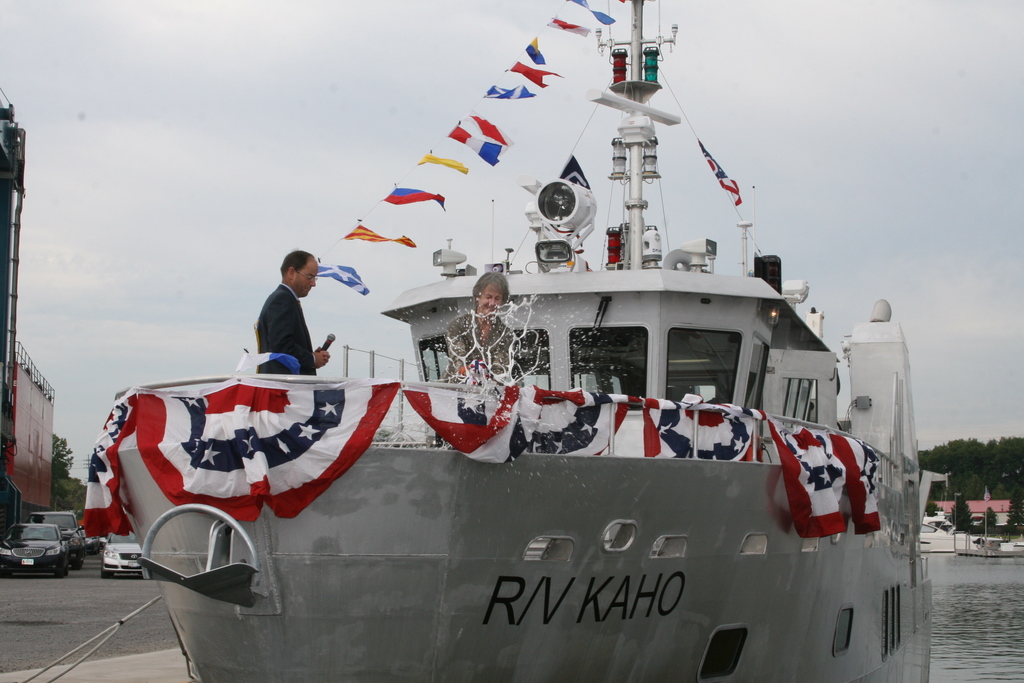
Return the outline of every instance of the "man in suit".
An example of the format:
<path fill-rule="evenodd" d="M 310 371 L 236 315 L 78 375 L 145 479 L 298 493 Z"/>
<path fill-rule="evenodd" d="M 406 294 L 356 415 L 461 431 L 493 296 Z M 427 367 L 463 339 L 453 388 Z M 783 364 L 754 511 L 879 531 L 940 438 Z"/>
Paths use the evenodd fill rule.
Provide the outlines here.
<path fill-rule="evenodd" d="M 331 357 L 327 350 L 313 349 L 299 300 L 307 295 L 316 284 L 318 265 L 315 257 L 306 251 L 296 250 L 287 255 L 281 265 L 282 282 L 266 300 L 257 323 L 260 353 L 284 353 L 296 358 L 300 366 L 300 373 L 304 375 L 315 375 L 317 369 L 323 367 Z M 260 366 L 260 373 L 279 374 L 291 374 L 286 366 L 276 361 L 270 361 Z"/>

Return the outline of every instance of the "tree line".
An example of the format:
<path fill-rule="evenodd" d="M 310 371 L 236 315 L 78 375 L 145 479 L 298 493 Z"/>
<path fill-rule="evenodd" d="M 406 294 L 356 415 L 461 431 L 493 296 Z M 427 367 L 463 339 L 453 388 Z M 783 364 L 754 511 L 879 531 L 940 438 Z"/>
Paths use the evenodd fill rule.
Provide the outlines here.
<path fill-rule="evenodd" d="M 1009 500 L 1009 519 L 1005 532 L 1015 533 L 1024 526 L 1024 437 L 1006 437 L 984 442 L 975 439 L 957 440 L 918 453 L 921 469 L 948 475 L 949 483 L 940 482 L 932 485 L 930 500 L 956 500 L 954 518 L 958 529 L 976 531 L 981 525 L 970 526 L 969 500 L 982 500 L 987 489 L 992 499 Z M 987 514 L 990 531 L 994 527 L 995 513 L 990 510 Z"/>

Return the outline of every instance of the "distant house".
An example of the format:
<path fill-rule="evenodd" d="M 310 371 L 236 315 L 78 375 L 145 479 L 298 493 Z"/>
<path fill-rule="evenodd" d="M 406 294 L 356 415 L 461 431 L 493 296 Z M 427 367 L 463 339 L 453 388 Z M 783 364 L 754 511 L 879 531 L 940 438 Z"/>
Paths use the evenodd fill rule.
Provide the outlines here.
<path fill-rule="evenodd" d="M 972 519 L 978 522 L 982 522 L 987 509 L 991 507 L 996 514 L 996 524 L 1000 526 L 1007 524 L 1010 500 L 992 500 L 986 501 L 982 500 L 967 501 L 971 513 Z M 936 503 L 941 511 L 943 511 L 948 519 L 952 519 L 952 512 L 955 502 L 953 501 L 942 501 Z"/>

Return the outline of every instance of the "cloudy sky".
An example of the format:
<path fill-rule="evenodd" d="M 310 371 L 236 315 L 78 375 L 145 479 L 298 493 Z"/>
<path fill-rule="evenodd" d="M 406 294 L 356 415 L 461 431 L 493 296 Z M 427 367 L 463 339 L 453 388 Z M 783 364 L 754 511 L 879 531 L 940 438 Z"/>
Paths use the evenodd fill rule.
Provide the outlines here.
<path fill-rule="evenodd" d="M 607 212 L 616 191 L 606 180 L 617 113 L 586 102 L 586 90 L 607 85 L 611 69 L 594 41 L 545 27 L 551 17 L 596 27 L 587 10 L 561 0 L 377 0 L 373 2 L 238 0 L 133 1 L 5 0 L 0 4 L 0 87 L 28 135 L 18 337 L 56 392 L 55 432 L 68 439 L 83 475 L 87 455 L 116 391 L 137 383 L 231 372 L 244 348 L 254 346 L 252 327 L 284 253 L 296 247 L 358 269 L 372 292 L 364 298 L 333 281 L 322 281 L 304 305 L 314 339 L 333 331 L 342 345 L 413 359 L 405 326 L 379 315 L 402 290 L 437 279 L 429 255 L 449 238 L 477 267 L 524 243 L 527 194 L 514 183 L 519 174 L 553 178 L 573 151 L 592 181 L 601 207 L 597 224 L 620 222 Z M 647 5 L 649 34 L 679 24 L 678 41 L 662 63 L 663 90 L 651 104 L 687 116 L 683 126 L 659 128 L 662 186 L 652 191 L 649 221 L 660 225 L 670 246 L 703 236 L 719 241 L 718 273 L 740 274 L 739 219 L 755 220 L 758 248 L 783 257 L 784 276 L 811 282 L 810 304 L 826 312 L 826 339 L 833 347 L 885 297 L 910 342 L 919 437 L 924 448 L 955 438 L 1024 436 L 1024 411 L 1015 408 L 1023 378 L 1016 356 L 1023 336 L 1024 118 L 1024 4 L 1016 0 L 817 0 L 704 2 L 665 0 Z M 471 108 L 499 125 L 516 143 L 494 169 L 445 136 Z M 480 99 L 490 85 L 519 86 L 522 77 L 505 72 L 535 36 L 556 79 L 534 99 L 514 102 Z M 697 134 L 742 189 L 744 202 L 737 214 L 707 168 L 696 142 Z M 433 203 L 402 207 L 378 204 L 398 184 L 447 196 L 447 212 Z M 412 237 L 420 247 L 338 241 L 359 221 L 384 235 Z M 467 162 L 469 175 L 415 163 L 430 151 Z M 613 0 L 592 0 L 592 6 L 619 19 L 611 35 L 626 38 L 627 7 Z M 531 249 L 529 240 L 514 265 L 524 267 Z"/>

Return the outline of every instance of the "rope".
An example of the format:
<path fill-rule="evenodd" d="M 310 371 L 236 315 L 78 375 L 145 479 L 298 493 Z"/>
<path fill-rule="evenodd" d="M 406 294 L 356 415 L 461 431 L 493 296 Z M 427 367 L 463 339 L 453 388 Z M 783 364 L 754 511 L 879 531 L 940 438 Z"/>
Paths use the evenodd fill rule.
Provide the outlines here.
<path fill-rule="evenodd" d="M 27 683 L 31 681 L 88 646 L 95 641 L 102 638 L 99 643 L 62 672 L 49 679 L 44 683 L 52 683 L 69 672 L 98 650 L 118 631 L 123 624 L 160 600 L 163 596 L 157 596 L 136 610 L 119 620 L 114 624 L 79 646 L 65 654 L 47 666 L 23 681 L 22 683 Z"/>

